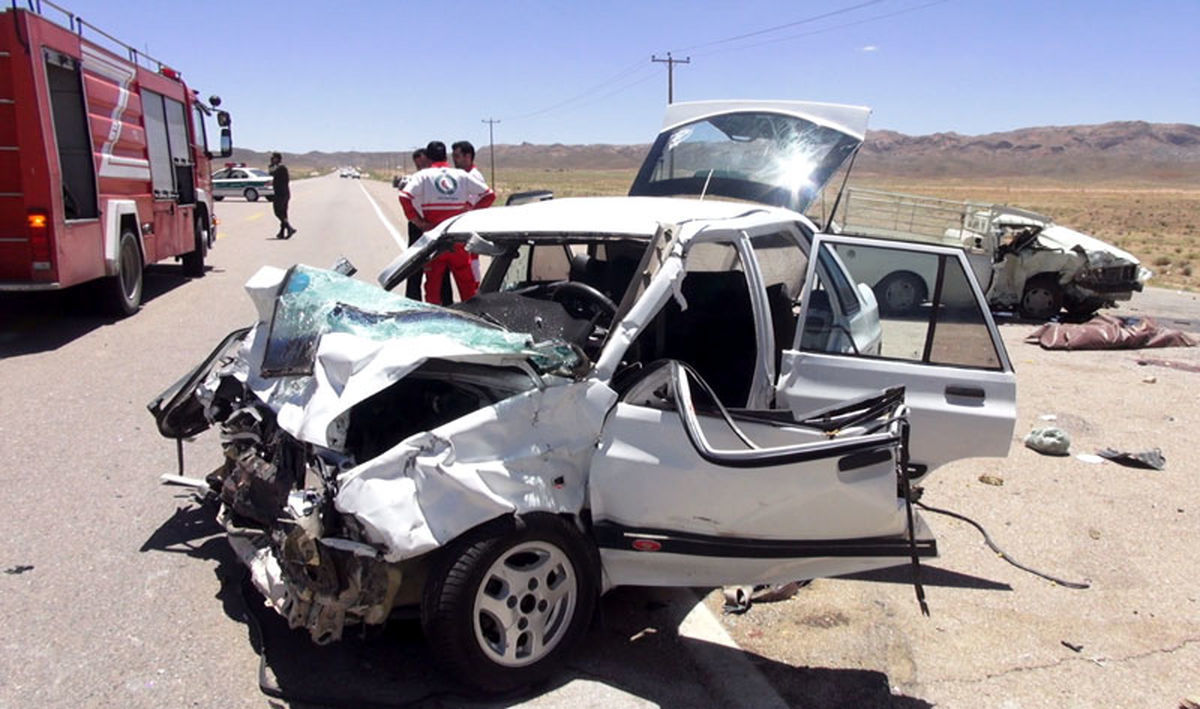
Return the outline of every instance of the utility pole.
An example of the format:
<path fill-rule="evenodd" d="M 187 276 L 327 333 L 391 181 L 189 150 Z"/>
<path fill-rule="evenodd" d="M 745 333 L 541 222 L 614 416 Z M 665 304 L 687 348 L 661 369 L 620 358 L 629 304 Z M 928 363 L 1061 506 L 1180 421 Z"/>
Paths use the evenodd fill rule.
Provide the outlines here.
<path fill-rule="evenodd" d="M 502 122 L 498 119 L 482 119 L 482 122 L 489 124 L 489 146 L 490 168 L 490 177 L 489 182 L 491 187 L 495 190 L 495 162 L 494 139 L 494 124 Z"/>
<path fill-rule="evenodd" d="M 666 63 L 668 66 L 668 104 L 673 103 L 673 68 L 675 64 L 690 64 L 690 56 L 682 60 L 677 60 L 673 59 L 669 51 L 666 59 L 660 59 L 652 55 L 652 62 L 657 63 Z"/>

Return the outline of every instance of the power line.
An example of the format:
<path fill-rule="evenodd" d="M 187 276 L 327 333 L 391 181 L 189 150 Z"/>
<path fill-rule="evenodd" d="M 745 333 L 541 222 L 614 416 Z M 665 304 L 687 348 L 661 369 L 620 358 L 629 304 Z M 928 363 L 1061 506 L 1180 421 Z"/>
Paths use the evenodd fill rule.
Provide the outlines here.
<path fill-rule="evenodd" d="M 686 51 L 708 47 L 731 42 L 777 31 L 782 29 L 812 22 L 834 16 L 847 13 L 886 1 L 887 0 L 868 0 L 856 5 L 790 22 L 743 34 L 683 48 L 677 51 Z"/>
<path fill-rule="evenodd" d="M 699 56 L 710 56 L 727 52 L 745 50 L 824 33 L 839 29 L 869 23 L 922 9 L 947 2 L 950 0 L 933 0 L 933 1 L 883 14 L 831 26 L 806 32 L 779 37 L 750 44 L 724 48 L 702 53 Z"/>
<path fill-rule="evenodd" d="M 544 108 L 527 113 L 509 117 L 508 120 L 520 120 L 543 114 L 565 106 L 576 101 L 587 97 L 596 90 L 603 88 L 645 68 L 642 60 L 638 59 L 637 61 L 623 68 L 613 76 L 567 99 Z"/>

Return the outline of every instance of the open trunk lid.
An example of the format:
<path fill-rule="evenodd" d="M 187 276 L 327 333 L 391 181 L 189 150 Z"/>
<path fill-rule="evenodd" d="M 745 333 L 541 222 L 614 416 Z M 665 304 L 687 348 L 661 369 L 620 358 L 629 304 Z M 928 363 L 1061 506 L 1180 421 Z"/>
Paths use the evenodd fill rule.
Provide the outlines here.
<path fill-rule="evenodd" d="M 662 129 L 640 169 L 629 194 L 633 196 L 718 196 L 804 211 L 844 163 L 857 151 L 864 139 L 870 109 L 864 107 L 796 101 L 703 101 L 668 105 Z"/>

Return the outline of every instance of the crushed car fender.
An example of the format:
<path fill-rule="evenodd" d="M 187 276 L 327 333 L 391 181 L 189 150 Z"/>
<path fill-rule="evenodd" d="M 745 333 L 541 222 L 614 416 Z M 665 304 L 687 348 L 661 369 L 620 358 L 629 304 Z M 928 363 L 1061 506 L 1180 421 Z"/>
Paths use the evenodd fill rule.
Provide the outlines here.
<path fill-rule="evenodd" d="M 353 515 L 362 525 L 369 540 L 386 548 L 385 560 L 396 561 L 420 555 L 446 543 L 470 528 L 504 514 L 537 511 L 577 513 L 584 504 L 587 471 L 603 421 L 617 396 L 606 385 L 594 380 L 526 392 L 443 425 L 433 431 L 416 434 L 381 455 L 339 475 L 335 505 L 341 513 Z"/>

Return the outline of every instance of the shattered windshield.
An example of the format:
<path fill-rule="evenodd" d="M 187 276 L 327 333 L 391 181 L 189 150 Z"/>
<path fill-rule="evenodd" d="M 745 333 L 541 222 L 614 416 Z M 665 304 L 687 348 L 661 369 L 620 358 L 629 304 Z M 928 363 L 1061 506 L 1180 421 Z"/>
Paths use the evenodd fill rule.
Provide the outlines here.
<path fill-rule="evenodd" d="M 529 334 L 507 331 L 472 316 L 394 295 L 375 286 L 326 270 L 297 265 L 289 273 L 277 296 L 261 371 L 264 376 L 312 375 L 316 352 L 321 336 L 327 333 L 347 333 L 373 341 L 386 341 L 426 336 L 443 336 L 462 346 L 482 353 L 511 354 L 525 357 L 541 372 L 573 369 L 580 362 L 576 351 L 564 342 L 550 341 L 535 344 Z"/>
<path fill-rule="evenodd" d="M 738 112 L 719 114 L 660 133 L 630 191 L 630 195 L 716 195 L 784 207 L 803 212 L 834 173 L 853 153 L 861 141 L 856 137 L 796 116 L 765 112 Z"/>

